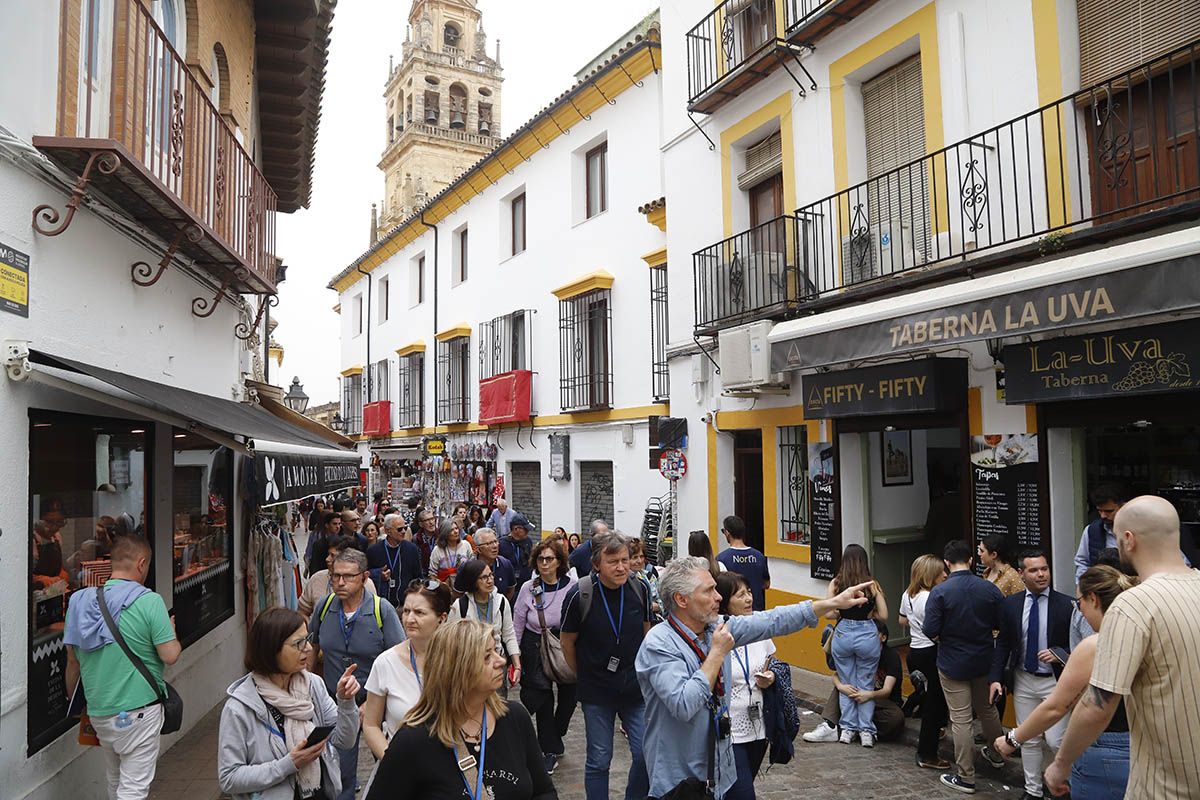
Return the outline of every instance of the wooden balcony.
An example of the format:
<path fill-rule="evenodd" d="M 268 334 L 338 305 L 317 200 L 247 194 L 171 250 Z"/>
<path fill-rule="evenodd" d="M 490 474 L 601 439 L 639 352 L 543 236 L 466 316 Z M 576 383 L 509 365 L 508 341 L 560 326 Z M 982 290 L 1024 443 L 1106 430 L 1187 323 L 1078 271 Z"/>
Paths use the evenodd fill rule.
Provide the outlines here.
<path fill-rule="evenodd" d="M 786 36 L 789 41 L 795 44 L 811 48 L 818 42 L 875 5 L 880 0 L 784 0 Z"/>
<path fill-rule="evenodd" d="M 33 136 L 33 144 L 57 163 L 80 177 L 63 219 L 56 208 L 41 206 L 34 211 L 34 227 L 44 235 L 59 235 L 67 228 L 85 192 L 96 190 L 117 205 L 123 212 L 171 244 L 156 270 L 144 264 L 134 265 L 133 280 L 141 286 L 156 283 L 175 253 L 183 254 L 214 275 L 228 293 L 275 294 L 277 261 L 274 256 L 277 195 L 235 134 L 150 14 L 138 0 L 84 0 L 65 4 L 60 33 L 58 114 L 55 136 Z M 200 317 L 212 311 L 201 304 Z"/>

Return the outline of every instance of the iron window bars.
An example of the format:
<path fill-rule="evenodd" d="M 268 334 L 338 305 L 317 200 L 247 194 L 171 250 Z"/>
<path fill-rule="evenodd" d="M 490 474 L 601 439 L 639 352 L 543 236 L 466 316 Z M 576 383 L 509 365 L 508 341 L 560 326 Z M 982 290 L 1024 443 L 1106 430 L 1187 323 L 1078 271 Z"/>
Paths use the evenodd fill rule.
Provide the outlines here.
<path fill-rule="evenodd" d="M 559 301 L 560 371 L 560 404 L 563 411 L 610 408 L 612 404 L 611 292 L 607 289 L 598 289 Z"/>
<path fill-rule="evenodd" d="M 668 334 L 668 283 L 667 265 L 663 265 L 650 269 L 650 306 L 653 400 L 662 402 L 668 400 L 670 392 L 670 380 L 666 349 Z"/>
<path fill-rule="evenodd" d="M 398 428 L 415 428 L 422 427 L 424 423 L 424 392 L 423 388 L 424 370 L 424 352 L 415 352 L 399 357 L 397 406 L 398 414 Z"/>
<path fill-rule="evenodd" d="M 436 413 L 438 424 L 458 423 L 471 421 L 469 381 L 470 353 L 470 336 L 460 336 L 437 343 L 437 378 L 440 382 Z"/>

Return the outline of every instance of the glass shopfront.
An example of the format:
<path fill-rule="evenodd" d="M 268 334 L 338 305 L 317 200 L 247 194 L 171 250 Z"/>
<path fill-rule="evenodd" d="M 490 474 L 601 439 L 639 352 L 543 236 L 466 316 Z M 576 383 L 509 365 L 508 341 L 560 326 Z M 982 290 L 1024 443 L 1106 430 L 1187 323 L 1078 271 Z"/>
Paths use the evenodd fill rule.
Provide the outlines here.
<path fill-rule="evenodd" d="M 28 715 L 28 753 L 33 754 L 67 730 L 76 722 L 67 716 L 69 698 L 65 681 L 66 651 L 63 642 L 65 613 L 71 593 L 82 587 L 101 585 L 111 573 L 110 548 L 115 535 L 145 535 L 150 526 L 152 423 L 31 410 L 29 436 L 30 545 Z"/>

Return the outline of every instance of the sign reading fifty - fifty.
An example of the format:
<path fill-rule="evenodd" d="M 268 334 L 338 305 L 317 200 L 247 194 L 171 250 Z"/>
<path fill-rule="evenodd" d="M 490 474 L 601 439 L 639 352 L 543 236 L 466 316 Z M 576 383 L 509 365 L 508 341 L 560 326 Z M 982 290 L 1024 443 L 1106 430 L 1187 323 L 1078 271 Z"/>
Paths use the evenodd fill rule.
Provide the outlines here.
<path fill-rule="evenodd" d="M 1003 352 L 1007 376 L 1006 402 L 1010 404 L 1165 392 L 1200 388 L 1200 319 L 1104 332 L 1086 336 L 1065 337 L 1006 347 Z"/>
<path fill-rule="evenodd" d="M 329 494 L 340 490 L 359 485 L 359 464 L 356 456 L 346 459 L 295 454 L 259 453 L 254 456 L 254 466 L 258 482 L 261 506 L 272 505 L 316 495 Z"/>
<path fill-rule="evenodd" d="M 29 258 L 27 254 L 12 248 L 0 242 L 0 310 L 24 317 L 29 317 Z"/>
<path fill-rule="evenodd" d="M 962 407 L 967 389 L 967 359 L 931 358 L 864 368 L 806 375 L 802 378 L 805 417 L 809 419 L 842 417 L 875 414 L 894 414 L 956 410 Z"/>
<path fill-rule="evenodd" d="M 1041 287 L 839 329 L 820 332 L 772 343 L 771 368 L 775 373 L 874 357 L 907 353 L 940 346 L 1021 335 L 1200 307 L 1200 281 L 1183 278 L 1200 272 L 1200 254 Z"/>

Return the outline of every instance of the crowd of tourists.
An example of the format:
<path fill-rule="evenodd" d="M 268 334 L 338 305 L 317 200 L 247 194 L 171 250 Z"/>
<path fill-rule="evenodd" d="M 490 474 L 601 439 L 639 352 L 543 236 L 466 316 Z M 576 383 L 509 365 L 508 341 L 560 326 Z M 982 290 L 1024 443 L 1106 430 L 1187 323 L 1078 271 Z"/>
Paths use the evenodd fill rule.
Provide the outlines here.
<path fill-rule="evenodd" d="M 898 649 L 888 647 L 889 604 L 861 546 L 847 546 L 826 597 L 764 609 L 771 579 L 765 555 L 747 545 L 744 522 L 728 516 L 721 529 L 729 545 L 715 558 L 708 535 L 692 534 L 686 554 L 659 568 L 647 563 L 642 543 L 596 520 L 581 539 L 562 530 L 535 536 L 528 518 L 502 501 L 488 512 L 459 503 L 441 518 L 415 501 L 400 508 L 362 498 L 315 502 L 299 520 L 309 531 L 306 585 L 297 610 L 270 608 L 256 618 L 249 633 L 245 675 L 230 685 L 220 721 L 217 769 L 221 791 L 238 800 L 375 800 L 395 798 L 525 800 L 558 798 L 552 777 L 567 751 L 563 740 L 579 707 L 586 741 L 583 768 L 586 800 L 609 798 L 610 768 L 619 729 L 631 754 L 625 800 L 752 799 L 763 763 L 788 763 L 799 727 L 789 665 L 777 659 L 772 639 L 832 619 L 823 639 L 836 679 L 821 724 L 803 740 L 872 746 L 899 735 L 908 716 L 920 715 L 916 765 L 939 770 L 946 789 L 975 792 L 976 719 L 985 733 L 979 753 L 993 767 L 1020 753 L 1027 798 L 1070 791 L 1075 798 L 1200 797 L 1200 758 L 1196 750 L 1200 689 L 1188 676 L 1200 656 L 1200 577 L 1180 554 L 1179 517 L 1167 500 L 1110 492 L 1093 497 L 1102 518 L 1083 533 L 1075 598 L 1053 591 L 1047 554 L 1029 549 L 1008 564 L 1004 537 L 985 538 L 975 550 L 959 539 L 915 560 L 897 614 L 910 636 L 906 670 L 915 692 L 903 700 L 904 668 Z M 161 672 L 180 652 L 160 597 L 143 587 L 151 556 L 145 539 L 129 537 L 113 543 L 113 580 L 73 596 L 67 620 L 68 686 L 81 674 L 109 769 L 110 798 L 146 798 L 158 754 L 159 730 L 170 731 L 172 706 Z M 1018 726 L 1006 733 L 1000 725 L 1003 699 L 1011 693 Z M 359 749 L 364 742 L 376 766 L 360 787 Z M 938 753 L 944 728 L 953 740 L 953 764 Z"/>

